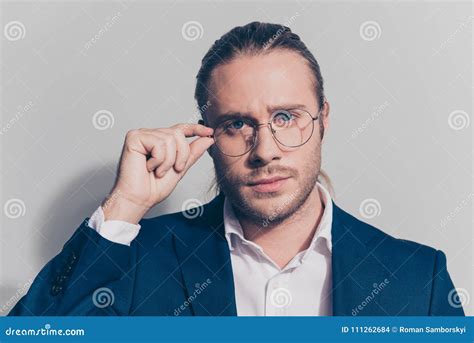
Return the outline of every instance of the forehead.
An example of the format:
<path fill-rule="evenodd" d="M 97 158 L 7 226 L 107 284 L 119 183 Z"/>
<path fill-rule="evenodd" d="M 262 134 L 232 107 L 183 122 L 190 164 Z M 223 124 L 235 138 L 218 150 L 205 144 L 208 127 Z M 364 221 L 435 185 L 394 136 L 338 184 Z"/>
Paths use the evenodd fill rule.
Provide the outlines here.
<path fill-rule="evenodd" d="M 285 50 L 276 50 L 269 53 L 251 56 L 247 55 L 242 55 L 235 58 L 228 63 L 219 66 L 212 71 L 210 87 L 213 116 L 227 112 L 261 113 L 263 109 L 289 103 L 306 104 L 307 108 L 316 109 L 317 103 L 314 85 L 314 76 L 305 59 L 296 52 Z"/>

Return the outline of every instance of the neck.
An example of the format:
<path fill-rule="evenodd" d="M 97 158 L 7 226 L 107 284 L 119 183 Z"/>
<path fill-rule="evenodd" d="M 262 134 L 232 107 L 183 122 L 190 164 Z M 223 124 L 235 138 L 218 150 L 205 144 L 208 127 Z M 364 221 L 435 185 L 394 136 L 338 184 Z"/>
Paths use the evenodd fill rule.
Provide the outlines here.
<path fill-rule="evenodd" d="M 315 233 L 323 214 L 323 206 L 318 188 L 316 184 L 313 190 L 308 197 L 304 204 L 292 215 L 281 222 L 275 224 L 271 223 L 271 227 L 262 228 L 261 223 L 256 223 L 251 221 L 246 218 L 239 218 L 246 239 L 250 240 L 262 247 L 265 253 L 281 268 L 287 265 L 290 260 L 300 252 L 306 250 L 309 246 Z"/>

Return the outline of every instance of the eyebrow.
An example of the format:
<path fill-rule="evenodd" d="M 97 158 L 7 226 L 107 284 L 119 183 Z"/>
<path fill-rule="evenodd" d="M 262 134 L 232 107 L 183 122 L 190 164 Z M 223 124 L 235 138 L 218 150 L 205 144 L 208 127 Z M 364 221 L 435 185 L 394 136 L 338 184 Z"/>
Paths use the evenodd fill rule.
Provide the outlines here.
<path fill-rule="evenodd" d="M 221 123 L 227 120 L 232 119 L 240 118 L 247 119 L 255 123 L 259 123 L 250 113 L 234 111 L 229 111 L 221 114 L 218 114 L 216 119 L 214 123 L 216 125 Z M 272 113 L 278 110 L 287 109 L 299 109 L 308 110 L 306 105 L 302 104 L 288 103 L 275 105 L 267 106 L 267 112 Z"/>

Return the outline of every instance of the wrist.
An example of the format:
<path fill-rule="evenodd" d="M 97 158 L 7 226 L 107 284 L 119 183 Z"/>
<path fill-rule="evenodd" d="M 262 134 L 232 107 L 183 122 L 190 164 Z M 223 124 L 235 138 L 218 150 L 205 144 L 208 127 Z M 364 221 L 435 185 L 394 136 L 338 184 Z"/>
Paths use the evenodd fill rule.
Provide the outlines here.
<path fill-rule="evenodd" d="M 137 204 L 120 194 L 120 191 L 113 191 L 103 202 L 101 206 L 104 213 L 104 221 L 109 220 L 118 220 L 133 224 L 138 224 L 139 222 L 144 216 L 149 209 L 148 207 L 141 205 Z"/>

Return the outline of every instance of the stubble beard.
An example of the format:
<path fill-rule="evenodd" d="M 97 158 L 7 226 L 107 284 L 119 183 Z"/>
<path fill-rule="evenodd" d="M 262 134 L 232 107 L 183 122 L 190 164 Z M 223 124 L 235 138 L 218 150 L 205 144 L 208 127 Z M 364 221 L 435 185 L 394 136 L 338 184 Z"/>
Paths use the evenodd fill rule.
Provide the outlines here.
<path fill-rule="evenodd" d="M 278 166 L 268 167 L 263 167 L 257 170 L 252 171 L 250 175 L 243 176 L 229 174 L 216 163 L 214 164 L 217 180 L 219 187 L 231 203 L 237 218 L 246 220 L 263 227 L 270 228 L 283 222 L 289 218 L 297 214 L 307 201 L 313 191 L 317 191 L 316 186 L 320 170 L 321 162 L 320 151 L 316 151 L 311 154 L 314 158 L 299 169 L 289 168 L 283 168 Z M 298 184 L 295 189 L 288 190 L 284 193 L 279 194 L 273 193 L 259 193 L 247 190 L 242 192 L 242 188 L 249 188 L 246 184 L 249 177 L 256 175 L 268 175 L 272 174 L 283 171 L 282 174 L 291 176 L 290 181 L 298 180 Z"/>

